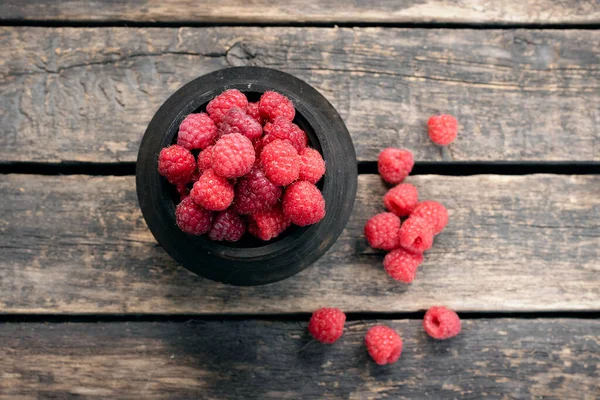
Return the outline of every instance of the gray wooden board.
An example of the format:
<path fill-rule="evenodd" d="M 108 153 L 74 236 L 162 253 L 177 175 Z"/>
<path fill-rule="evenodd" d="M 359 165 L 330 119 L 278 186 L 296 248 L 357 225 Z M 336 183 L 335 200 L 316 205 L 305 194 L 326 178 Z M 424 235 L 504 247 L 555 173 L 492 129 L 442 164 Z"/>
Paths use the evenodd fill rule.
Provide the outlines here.
<path fill-rule="evenodd" d="M 13 399 L 18 396 L 49 398 L 110 398 L 295 399 L 344 398 L 348 399 L 445 398 L 477 399 L 484 398 L 526 398 L 595 399 L 600 392 L 598 373 L 600 362 L 600 321 L 576 319 L 483 319 L 464 321 L 461 335 L 446 341 L 435 341 L 426 335 L 419 320 L 379 321 L 398 330 L 404 341 L 402 357 L 395 365 L 377 366 L 369 357 L 363 344 L 365 331 L 378 321 L 350 321 L 341 339 L 332 346 L 310 341 L 305 322 L 239 321 L 222 321 L 175 323 L 130 322 L 126 323 L 5 323 L 0 325 L 0 351 L 3 355 L 0 365 L 0 399 Z"/>
<path fill-rule="evenodd" d="M 600 22 L 600 11 L 596 0 L 580 0 L 567 2 L 559 0 L 505 0 L 501 2 L 486 0 L 471 1 L 467 0 L 358 0 L 350 2 L 341 0 L 318 1 L 314 0 L 288 0 L 282 3 L 264 0 L 243 1 L 239 0 L 222 0 L 217 2 L 185 0 L 89 0 L 85 1 L 45 0 L 3 0 L 0 4 L 0 20 L 78 21 L 83 22 L 111 21 L 202 23 L 355 23 L 437 23 L 510 24 L 588 24 Z"/>
<path fill-rule="evenodd" d="M 0 27 L 0 51 L 11 56 L 0 59 L 0 131 L 3 141 L 0 150 L 0 162 L 23 161 L 53 162 L 68 161 L 99 162 L 136 161 L 139 142 L 151 117 L 168 96 L 185 83 L 205 73 L 230 66 L 257 65 L 280 69 L 291 73 L 313 85 L 335 105 L 349 127 L 360 161 L 373 161 L 385 146 L 405 147 L 413 151 L 418 161 L 571 161 L 600 162 L 600 55 L 600 30 L 466 30 L 367 28 L 261 28 L 251 27 L 185 28 L 68 28 Z M 425 129 L 428 116 L 441 112 L 454 114 L 460 122 L 459 138 L 444 152 L 430 142 Z"/>
<path fill-rule="evenodd" d="M 445 304 L 461 311 L 483 311 L 600 310 L 600 176 L 529 175 L 525 176 L 482 175 L 465 177 L 417 176 L 407 179 L 418 187 L 422 199 L 437 199 L 449 208 L 450 224 L 437 238 L 411 286 L 390 279 L 382 269 L 383 253 L 370 249 L 363 238 L 363 225 L 369 217 L 383 210 L 381 199 L 386 189 L 376 175 L 361 175 L 355 208 L 349 224 L 332 249 L 314 265 L 288 280 L 267 286 L 239 288 L 222 285 L 198 277 L 179 266 L 158 246 L 149 232 L 138 209 L 133 177 L 2 175 L 0 179 L 0 313 L 33 313 L 50 314 L 87 313 L 196 314 L 245 313 L 250 314 L 311 312 L 320 306 L 329 305 L 356 312 L 391 312 L 424 310 L 435 304 Z"/>

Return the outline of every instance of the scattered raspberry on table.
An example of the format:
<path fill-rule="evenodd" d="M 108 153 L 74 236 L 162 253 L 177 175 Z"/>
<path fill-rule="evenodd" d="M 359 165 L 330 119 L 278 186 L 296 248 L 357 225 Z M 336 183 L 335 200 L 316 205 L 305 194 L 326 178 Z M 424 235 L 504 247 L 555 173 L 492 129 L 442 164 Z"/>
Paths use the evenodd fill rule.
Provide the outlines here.
<path fill-rule="evenodd" d="M 446 146 L 453 142 L 456 139 L 458 130 L 458 122 L 453 116 L 441 114 L 443 115 L 436 115 L 429 118 L 428 123 L 428 133 L 431 140 L 435 143 L 442 146 Z"/>
<path fill-rule="evenodd" d="M 386 250 L 393 250 L 399 247 L 401 221 L 399 217 L 392 213 L 387 212 L 378 214 L 369 219 L 365 226 L 364 231 L 365 236 L 369 244 L 372 248 Z"/>
<path fill-rule="evenodd" d="M 378 172 L 385 181 L 392 184 L 397 184 L 402 182 L 410 173 L 414 165 L 414 161 L 412 153 L 409 151 L 404 149 L 390 148 L 385 148 L 380 154 L 378 158 Z"/>
<path fill-rule="evenodd" d="M 308 326 L 309 333 L 318 341 L 325 344 L 332 344 L 338 340 L 342 336 L 346 319 L 346 315 L 338 308 L 321 308 L 313 313 Z"/>
<path fill-rule="evenodd" d="M 386 326 L 380 325 L 370 328 L 367 332 L 365 338 L 365 344 L 370 355 L 378 365 L 382 365 L 394 363 L 400 358 L 402 350 L 403 344 L 402 340 L 396 331 Z"/>
<path fill-rule="evenodd" d="M 456 313 L 446 307 L 440 306 L 434 306 L 427 311 L 424 317 L 423 326 L 427 334 L 433 338 L 438 339 L 447 339 L 455 336 L 459 334 L 461 330 L 461 323 L 460 319 Z"/>
<path fill-rule="evenodd" d="M 384 268 L 390 277 L 404 283 L 410 283 L 414 280 L 418 266 L 423 262 L 423 253 L 415 253 L 403 248 L 397 248 L 386 255 L 383 262 Z"/>
<path fill-rule="evenodd" d="M 387 192 L 383 199 L 385 207 L 391 212 L 400 217 L 409 216 L 418 204 L 418 191 L 416 187 L 407 183 L 403 184 L 400 184 L 394 187 Z"/>

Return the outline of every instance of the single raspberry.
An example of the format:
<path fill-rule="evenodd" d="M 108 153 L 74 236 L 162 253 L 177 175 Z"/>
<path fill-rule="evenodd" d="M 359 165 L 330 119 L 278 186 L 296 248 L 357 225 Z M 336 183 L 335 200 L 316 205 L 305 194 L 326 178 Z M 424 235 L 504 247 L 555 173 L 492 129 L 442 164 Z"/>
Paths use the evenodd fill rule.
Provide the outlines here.
<path fill-rule="evenodd" d="M 457 136 L 458 128 L 458 122 L 452 115 L 442 115 L 431 116 L 428 121 L 428 133 L 431 140 L 438 145 L 446 146 L 453 142 Z"/>
<path fill-rule="evenodd" d="M 246 225 L 235 211 L 231 210 L 227 210 L 219 213 L 215 218 L 208 235 L 210 240 L 217 241 L 221 241 L 236 242 L 242 237 L 246 230 Z"/>
<path fill-rule="evenodd" d="M 309 333 L 318 341 L 325 344 L 332 344 L 338 340 L 342 336 L 346 319 L 346 315 L 338 308 L 323 308 L 316 310 L 312 315 L 308 327 Z"/>
<path fill-rule="evenodd" d="M 217 128 L 212 119 L 205 113 L 198 113 L 196 114 L 190 114 L 184 119 L 180 125 L 177 140 L 177 144 L 182 146 L 189 150 L 198 149 L 204 149 L 212 144 L 217 135 Z"/>
<path fill-rule="evenodd" d="M 295 111 L 294 106 L 290 99 L 276 92 L 268 91 L 261 96 L 259 104 L 259 110 L 262 116 L 270 120 L 273 120 L 278 117 L 284 117 L 291 122 L 295 116 Z"/>
<path fill-rule="evenodd" d="M 215 146 L 209 146 L 199 153 L 198 158 L 198 169 L 202 172 L 211 169 L 212 159 L 212 151 L 214 147 Z"/>
<path fill-rule="evenodd" d="M 396 331 L 386 326 L 380 325 L 372 327 L 368 330 L 365 339 L 366 346 L 370 355 L 378 365 L 382 365 L 394 363 L 399 359 L 402 351 L 403 344 L 402 340 Z"/>
<path fill-rule="evenodd" d="M 198 181 L 194 184 L 190 194 L 191 197 L 196 203 L 209 210 L 220 211 L 227 209 L 232 203 L 234 196 L 234 189 L 227 179 L 217 175 L 214 171 L 209 169 L 202 174 Z"/>
<path fill-rule="evenodd" d="M 252 214 L 261 211 L 267 210 L 277 204 L 282 194 L 282 188 L 269 181 L 262 170 L 258 167 L 254 167 L 248 174 L 239 180 L 235 187 L 235 192 L 234 207 L 237 212 L 241 214 Z"/>
<path fill-rule="evenodd" d="M 188 197 L 190 192 L 190 190 L 187 184 L 177 184 L 176 187 L 177 192 L 180 198 L 180 201 Z"/>
<path fill-rule="evenodd" d="M 378 172 L 383 179 L 389 183 L 394 184 L 401 183 L 410 173 L 414 165 L 414 161 L 412 153 L 408 150 L 393 148 L 386 148 L 380 154 L 378 160 Z"/>
<path fill-rule="evenodd" d="M 399 233 L 401 222 L 399 217 L 392 213 L 387 212 L 378 214 L 369 219 L 365 226 L 364 231 L 365 236 L 371 247 L 384 250 L 392 250 L 399 247 Z"/>
<path fill-rule="evenodd" d="M 192 175 L 196 169 L 196 162 L 194 157 L 190 151 L 179 145 L 172 145 L 161 150 L 158 159 L 158 173 L 163 176 L 171 183 L 175 185 L 188 183 Z"/>
<path fill-rule="evenodd" d="M 289 141 L 296 149 L 299 152 L 306 148 L 308 143 L 308 138 L 305 132 L 295 124 L 282 117 L 277 117 L 270 126 L 267 133 L 263 138 L 263 146 L 275 140 L 280 139 Z"/>
<path fill-rule="evenodd" d="M 386 272 L 394 279 L 406 283 L 410 283 L 414 280 L 418 266 L 423 262 L 423 253 L 414 253 L 402 248 L 399 248 L 392 251 L 385 256 L 383 263 Z"/>
<path fill-rule="evenodd" d="M 438 339 L 447 339 L 455 336 L 459 334 L 461 330 L 461 322 L 459 317 L 454 311 L 442 306 L 434 306 L 427 311 L 424 317 L 423 326 L 427 334 L 433 338 Z"/>
<path fill-rule="evenodd" d="M 448 213 L 445 207 L 437 201 L 425 201 L 420 203 L 419 203 L 411 214 L 411 217 L 419 217 L 425 219 L 429 223 L 432 228 L 434 235 L 439 234 L 444 229 L 448 222 Z"/>
<path fill-rule="evenodd" d="M 285 216 L 282 210 L 279 206 L 277 206 L 266 211 L 260 211 L 252 215 L 248 228 L 248 230 L 251 234 L 260 239 L 266 241 L 276 238 L 291 225 L 290 219 Z"/>
<path fill-rule="evenodd" d="M 324 174 L 326 170 L 325 163 L 320 153 L 315 149 L 307 147 L 299 153 L 301 163 L 300 166 L 299 179 L 307 181 L 316 184 Z"/>
<path fill-rule="evenodd" d="M 233 133 L 220 138 L 214 146 L 212 152 L 212 157 L 211 166 L 215 173 L 223 177 L 230 178 L 240 177 L 248 173 L 254 164 L 255 160 L 255 152 L 252 142 L 246 137 L 238 133 Z"/>
<path fill-rule="evenodd" d="M 326 213 L 325 206 L 325 202 L 321 192 L 314 184 L 306 181 L 298 181 L 288 187 L 285 192 L 282 202 L 284 214 L 295 224 L 299 226 L 305 226 L 317 223 L 324 218 Z"/>
<path fill-rule="evenodd" d="M 270 181 L 279 186 L 286 186 L 298 179 L 300 168 L 300 159 L 295 148 L 287 141 L 279 139 L 264 146 L 260 155 L 260 162 L 265 174 Z"/>
<path fill-rule="evenodd" d="M 416 187 L 410 184 L 399 184 L 388 191 L 384 196 L 383 201 L 386 208 L 395 214 L 400 217 L 410 215 L 417 205 L 418 203 L 418 191 Z"/>
<path fill-rule="evenodd" d="M 187 197 L 178 204 L 175 211 L 176 223 L 179 228 L 184 232 L 193 235 L 202 235 L 210 230 L 213 218 L 213 213 L 196 204 L 191 197 Z"/>
<path fill-rule="evenodd" d="M 256 139 L 262 136 L 262 126 L 255 120 L 241 109 L 237 107 L 232 107 L 223 118 L 218 131 L 219 136 L 235 133 L 241 134 L 252 140 Z"/>
<path fill-rule="evenodd" d="M 233 107 L 238 107 L 243 110 L 246 110 L 248 103 L 246 96 L 243 93 L 236 89 L 231 89 L 225 91 L 216 97 L 207 104 L 206 109 L 211 118 L 219 127 L 225 114 Z"/>
<path fill-rule="evenodd" d="M 265 121 L 264 120 L 260 114 L 259 107 L 259 102 L 254 102 L 250 103 L 249 101 L 247 108 L 246 109 L 246 113 L 259 123 L 262 127 Z"/>
<path fill-rule="evenodd" d="M 407 250 L 418 253 L 422 253 L 431 248 L 433 241 L 433 231 L 431 226 L 425 219 L 417 217 L 409 217 L 403 224 L 400 229 L 400 245 Z"/>

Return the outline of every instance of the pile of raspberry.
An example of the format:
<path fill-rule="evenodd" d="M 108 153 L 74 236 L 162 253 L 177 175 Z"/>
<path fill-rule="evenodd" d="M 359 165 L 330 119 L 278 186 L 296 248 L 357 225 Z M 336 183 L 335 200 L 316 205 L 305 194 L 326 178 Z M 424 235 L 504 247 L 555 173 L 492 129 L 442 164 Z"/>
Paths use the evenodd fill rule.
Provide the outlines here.
<path fill-rule="evenodd" d="M 180 200 L 175 212 L 176 223 L 182 231 L 192 235 L 208 234 L 210 240 L 236 242 L 247 232 L 264 241 L 276 238 L 292 225 L 305 226 L 317 223 L 325 217 L 325 201 L 316 184 L 325 173 L 325 163 L 320 153 L 309 146 L 307 134 L 294 122 L 295 109 L 291 100 L 281 94 L 271 91 L 265 92 L 258 102 L 251 103 L 240 90 L 232 89 L 220 94 L 208 103 L 205 112 L 190 114 L 180 124 L 176 143 L 161 150 L 158 159 L 158 172 L 176 187 Z"/>

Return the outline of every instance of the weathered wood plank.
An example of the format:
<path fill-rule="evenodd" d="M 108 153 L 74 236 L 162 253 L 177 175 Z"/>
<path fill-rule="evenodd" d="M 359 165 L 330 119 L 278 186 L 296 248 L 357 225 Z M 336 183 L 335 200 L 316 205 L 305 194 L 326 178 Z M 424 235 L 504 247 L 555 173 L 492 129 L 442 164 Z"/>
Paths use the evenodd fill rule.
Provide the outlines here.
<path fill-rule="evenodd" d="M 56 28 L 6 27 L 0 29 L 0 50 L 12 56 L 0 59 L 0 123 L 3 140 L 0 161 L 81 161 L 102 162 L 135 161 L 140 140 L 150 119 L 162 102 L 183 84 L 204 73 L 230 66 L 257 65 L 277 68 L 294 74 L 316 87 L 338 108 L 353 137 L 359 160 L 374 160 L 383 146 L 404 146 L 413 150 L 418 161 L 600 161 L 600 54 L 600 31 L 560 30 L 477 30 L 266 28 L 192 28 L 168 29 L 110 28 Z M 426 118 L 439 111 L 455 114 L 461 123 L 461 133 L 448 152 L 442 152 L 426 137 Z"/>
<path fill-rule="evenodd" d="M 385 0 L 381 1 L 363 0 L 349 2 L 341 0 L 319 1 L 290 0 L 283 2 L 256 0 L 250 2 L 238 0 L 224 0 L 217 3 L 188 0 L 98 0 L 76 1 L 52 0 L 3 0 L 0 4 L 0 20 L 51 21 L 107 21 L 205 23 L 415 23 L 436 22 L 440 23 L 509 24 L 563 24 L 600 23 L 600 12 L 596 0 L 579 0 L 575 2 L 567 2 L 556 0 L 534 0 L 527 1 L 507 0 L 499 4 L 495 1 L 485 0 L 470 1 L 466 0 Z"/>
<path fill-rule="evenodd" d="M 305 322 L 231 321 L 226 322 L 142 323 L 0 324 L 0 351 L 4 355 L 0 367 L 0 398 L 5 399 L 26 396 L 69 398 L 78 396 L 120 398 L 287 399 L 348 398 L 352 399 L 423 398 L 551 398 L 594 399 L 599 394 L 598 367 L 600 363 L 600 321 L 571 319 L 529 320 L 463 320 L 463 332 L 458 337 L 442 342 L 427 338 L 419 320 L 382 321 L 402 334 L 404 345 L 402 357 L 395 365 L 377 366 L 370 359 L 363 344 L 365 331 L 377 321 L 348 322 L 344 336 L 333 346 L 310 343 Z"/>
<path fill-rule="evenodd" d="M 326 304 L 357 312 L 390 312 L 423 310 L 434 304 L 446 304 L 458 310 L 505 310 L 526 311 L 549 310 L 600 310 L 600 176 L 560 176 L 552 175 L 504 176 L 483 175 L 466 177 L 416 176 L 408 179 L 420 189 L 421 199 L 437 199 L 449 207 L 451 223 L 435 242 L 412 285 L 398 283 L 387 276 L 381 266 L 383 254 L 369 249 L 361 232 L 367 219 L 383 208 L 379 202 L 386 189 L 377 176 L 361 174 L 355 210 L 347 228 L 333 248 L 315 265 L 285 281 L 261 287 L 234 288 L 199 278 L 176 264 L 156 243 L 147 229 L 138 208 L 133 177 L 3 175 L 0 179 L 0 285 L 0 313 L 170 313 L 177 314 L 246 313 L 250 314 L 310 312 Z"/>

